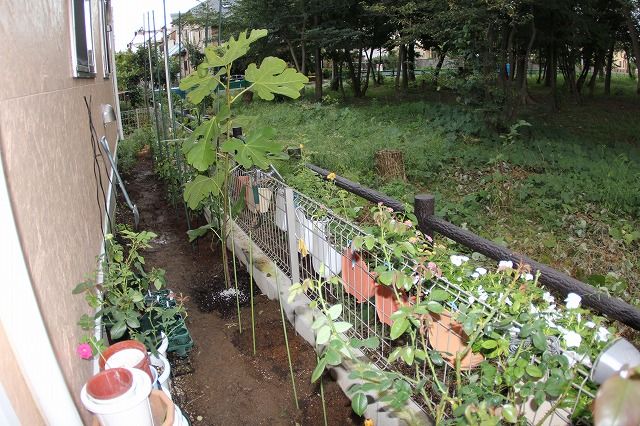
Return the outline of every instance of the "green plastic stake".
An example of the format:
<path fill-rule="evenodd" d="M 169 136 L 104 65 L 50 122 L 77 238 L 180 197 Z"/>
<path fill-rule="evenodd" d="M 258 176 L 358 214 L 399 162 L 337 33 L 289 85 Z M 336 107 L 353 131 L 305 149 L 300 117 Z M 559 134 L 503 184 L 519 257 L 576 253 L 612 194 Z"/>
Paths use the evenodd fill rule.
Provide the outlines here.
<path fill-rule="evenodd" d="M 251 234 L 251 231 L 249 231 L 249 262 L 250 284 L 250 293 L 251 315 L 252 336 L 253 348 L 253 354 L 255 357 L 256 351 L 255 325 L 254 305 L 253 286 L 253 261 L 252 248 L 253 242 Z"/>
<path fill-rule="evenodd" d="M 232 244 L 231 244 L 233 263 L 233 267 L 234 281 L 236 292 L 236 301 L 239 330 L 240 335 L 242 332 L 241 313 L 240 309 L 239 294 L 239 289 L 238 285 L 237 272 L 235 252 L 234 228 L 234 223 L 231 226 L 231 236 Z"/>
<path fill-rule="evenodd" d="M 285 320 L 284 311 L 282 305 L 281 296 L 278 277 L 277 268 L 274 273 L 277 289 L 280 308 L 281 318 L 283 328 L 283 332 L 287 351 L 288 361 L 290 372 L 295 403 L 298 410 L 299 410 L 299 406 L 296 387 L 291 357 Z"/>

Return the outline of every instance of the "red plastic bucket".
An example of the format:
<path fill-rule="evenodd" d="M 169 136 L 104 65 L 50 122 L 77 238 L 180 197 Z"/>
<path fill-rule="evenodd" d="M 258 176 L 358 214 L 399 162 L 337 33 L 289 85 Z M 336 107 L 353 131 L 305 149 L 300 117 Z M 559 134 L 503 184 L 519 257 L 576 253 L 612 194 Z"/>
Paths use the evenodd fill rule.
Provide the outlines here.
<path fill-rule="evenodd" d="M 88 394 L 94 401 L 111 400 L 123 395 L 133 387 L 133 376 L 130 371 L 124 368 L 113 368 L 101 372 L 92 377 L 88 380 L 86 389 Z"/>

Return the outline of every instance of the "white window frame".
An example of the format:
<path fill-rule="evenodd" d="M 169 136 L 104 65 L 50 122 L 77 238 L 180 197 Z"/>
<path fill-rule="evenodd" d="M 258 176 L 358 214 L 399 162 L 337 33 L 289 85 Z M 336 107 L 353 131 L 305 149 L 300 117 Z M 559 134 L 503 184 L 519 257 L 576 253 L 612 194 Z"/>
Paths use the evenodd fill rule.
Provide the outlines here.
<path fill-rule="evenodd" d="M 108 79 L 112 72 L 112 64 L 110 59 L 111 53 L 111 37 L 110 39 L 112 28 L 108 18 L 110 17 L 109 10 L 109 0 L 99 0 L 100 4 L 100 18 L 102 42 L 102 52 L 103 78 Z"/>
<path fill-rule="evenodd" d="M 78 78 L 94 78 L 96 74 L 95 47 L 93 32 L 92 0 L 73 0 L 70 2 L 71 8 L 71 28 L 72 60 L 72 69 L 73 77 Z M 79 17 L 84 19 L 84 25 L 75 22 Z"/>

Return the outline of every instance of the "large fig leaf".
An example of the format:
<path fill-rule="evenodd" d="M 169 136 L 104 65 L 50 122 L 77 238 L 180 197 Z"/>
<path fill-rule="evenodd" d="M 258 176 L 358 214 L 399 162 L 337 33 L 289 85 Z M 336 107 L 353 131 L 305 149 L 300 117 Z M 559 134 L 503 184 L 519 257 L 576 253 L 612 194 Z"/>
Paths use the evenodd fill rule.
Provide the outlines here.
<path fill-rule="evenodd" d="M 275 132 L 273 128 L 265 127 L 257 129 L 252 133 L 248 135 L 245 141 L 234 138 L 226 140 L 221 146 L 222 151 L 232 154 L 236 162 L 246 169 L 248 169 L 254 165 L 262 169 L 268 168 L 270 163 L 269 156 L 276 154 L 282 151 L 282 146 L 280 143 L 268 140 L 274 136 Z"/>
<path fill-rule="evenodd" d="M 204 122 L 196 128 L 186 141 L 182 144 L 182 151 L 186 156 L 187 162 L 200 171 L 205 171 L 216 162 L 216 158 L 215 145 L 220 134 L 224 122 L 230 118 L 230 112 L 228 106 L 224 105 L 220 110 L 218 115 Z"/>
<path fill-rule="evenodd" d="M 208 67 L 221 67 L 229 65 L 234 61 L 247 53 L 252 43 L 266 36 L 268 32 L 266 29 L 253 29 L 247 37 L 247 31 L 242 31 L 236 40 L 233 36 L 219 47 L 215 46 L 211 46 L 205 49 L 206 63 Z"/>
<path fill-rule="evenodd" d="M 599 426 L 609 426 L 640 425 L 640 380 L 636 379 L 626 379 L 617 375 L 608 379 L 599 389 L 594 404 L 594 423 Z"/>
<path fill-rule="evenodd" d="M 187 99 L 194 104 L 199 104 L 202 100 L 216 89 L 221 83 L 220 77 L 226 72 L 225 68 L 219 69 L 215 74 L 211 74 L 206 62 L 204 62 L 198 66 L 196 70 L 180 81 L 179 87 L 183 90 L 187 91 Z"/>
<path fill-rule="evenodd" d="M 255 64 L 250 64 L 245 73 L 245 79 L 252 83 L 252 90 L 261 98 L 265 100 L 270 100 L 274 99 L 274 94 L 280 94 L 294 99 L 300 97 L 300 91 L 308 81 L 307 77 L 291 68 L 287 68 L 285 61 L 279 58 L 273 57 L 267 57 L 263 59 L 259 69 Z"/>
<path fill-rule="evenodd" d="M 212 177 L 201 175 L 197 175 L 195 179 L 185 184 L 184 199 L 190 209 L 197 209 L 201 202 L 210 196 L 219 196 L 222 191 L 221 189 L 224 181 L 225 173 L 221 167 L 218 172 Z"/>

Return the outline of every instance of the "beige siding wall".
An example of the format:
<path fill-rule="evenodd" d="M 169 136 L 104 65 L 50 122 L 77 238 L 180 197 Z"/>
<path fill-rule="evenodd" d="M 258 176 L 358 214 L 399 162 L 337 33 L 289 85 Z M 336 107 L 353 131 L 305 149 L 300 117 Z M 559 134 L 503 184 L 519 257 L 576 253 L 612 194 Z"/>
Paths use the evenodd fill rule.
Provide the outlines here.
<path fill-rule="evenodd" d="M 21 372 L 2 325 L 0 323 L 0 347 L 5 349 L 0 350 L 0 365 L 3 367 L 0 370 L 0 382 L 7 393 L 16 414 L 24 425 L 32 425 L 36 426 L 45 424 L 37 406 L 34 401 L 24 378 Z"/>
<path fill-rule="evenodd" d="M 0 2 L 0 38 L 3 42 L 0 73 L 0 150 L 15 218 L 32 284 L 57 358 L 69 388 L 83 417 L 89 419 L 79 400 L 79 390 L 92 371 L 91 363 L 78 358 L 74 353 L 82 332 L 75 323 L 88 308 L 82 297 L 71 295 L 71 289 L 94 269 L 101 242 L 100 213 L 97 203 L 88 115 L 83 96 L 91 96 L 93 121 L 99 136 L 104 134 L 100 109 L 100 103 L 115 103 L 111 79 L 103 79 L 100 24 L 98 2 L 93 0 L 93 35 L 96 48 L 97 77 L 90 79 L 72 79 L 70 27 L 70 2 L 57 0 L 30 0 Z M 6 389 L 12 399 L 25 398 L 22 386 Z M 116 135 L 115 123 L 109 125 L 107 136 L 113 148 Z M 103 182 L 108 183 L 107 177 L 103 175 Z M 26 420 L 23 424 L 37 424 Z M 25 400 L 26 406 L 33 403 Z"/>

